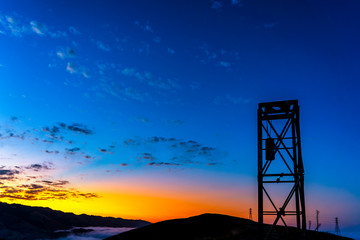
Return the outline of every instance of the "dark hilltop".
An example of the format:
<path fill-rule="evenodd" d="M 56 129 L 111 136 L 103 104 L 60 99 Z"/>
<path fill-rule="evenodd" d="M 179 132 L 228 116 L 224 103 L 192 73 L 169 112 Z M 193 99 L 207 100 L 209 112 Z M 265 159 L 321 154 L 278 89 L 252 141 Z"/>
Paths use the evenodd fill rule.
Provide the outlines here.
<path fill-rule="evenodd" d="M 250 220 L 230 216 L 215 214 L 204 214 L 198 216 L 181 219 L 169 220 L 156 223 L 140 228 L 125 232 L 118 235 L 107 238 L 106 240 L 138 240 L 142 239 L 171 240 L 253 240 L 257 240 L 259 236 L 258 223 Z M 291 227 L 276 226 L 272 234 L 267 240 L 291 240 L 302 239 L 302 234 L 298 229 Z M 342 237 L 327 233 L 311 231 L 307 231 L 307 240 L 350 240 L 351 238 Z M 264 225 L 265 231 L 269 229 L 271 225 Z"/>
<path fill-rule="evenodd" d="M 49 208 L 37 207 L 32 207 L 16 204 L 0 203 L 0 240 L 6 239 L 9 240 L 24 240 L 47 239 L 59 237 L 63 237 L 68 233 L 60 232 L 54 232 L 61 230 L 68 230 L 74 227 L 88 227 L 92 226 L 101 227 L 126 227 L 135 228 L 145 226 L 151 223 L 141 220 L 129 220 L 120 218 L 93 216 L 83 214 L 81 215 L 76 215 L 72 213 L 65 213 L 60 211 L 56 211 Z"/>

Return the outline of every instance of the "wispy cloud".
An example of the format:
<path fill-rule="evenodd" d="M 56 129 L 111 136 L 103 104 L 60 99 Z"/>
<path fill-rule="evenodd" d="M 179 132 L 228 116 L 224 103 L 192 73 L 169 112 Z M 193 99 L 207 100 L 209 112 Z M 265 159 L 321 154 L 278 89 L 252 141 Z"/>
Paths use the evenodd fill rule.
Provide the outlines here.
<path fill-rule="evenodd" d="M 218 65 L 226 68 L 231 66 L 232 65 L 228 62 L 225 61 L 221 61 L 217 64 L 220 64 Z"/>
<path fill-rule="evenodd" d="M 79 74 L 86 78 L 90 78 L 90 74 L 89 70 L 84 67 L 80 66 L 79 66 L 73 62 L 68 62 L 66 66 L 66 71 L 67 71 L 71 74 Z"/>
<path fill-rule="evenodd" d="M 190 88 L 193 90 L 201 89 L 200 88 L 201 85 L 200 82 L 196 82 L 194 81 L 190 83 Z"/>
<path fill-rule="evenodd" d="M 78 66 L 76 65 L 72 62 L 68 62 L 66 68 L 67 71 L 72 74 L 77 73 L 79 70 Z"/>
<path fill-rule="evenodd" d="M 140 92 L 133 88 L 129 87 L 125 88 L 123 92 L 125 95 L 125 96 L 129 97 L 134 100 L 140 101 L 144 101 L 144 95 L 140 93 Z"/>
<path fill-rule="evenodd" d="M 153 41 L 156 43 L 160 43 L 161 42 L 161 38 L 157 36 L 153 38 Z"/>
<path fill-rule="evenodd" d="M 88 129 L 88 127 L 83 124 L 77 123 L 73 123 L 75 124 L 68 125 L 67 128 L 68 130 L 82 134 L 87 135 L 93 134 L 94 132 L 92 130 Z"/>
<path fill-rule="evenodd" d="M 77 123 L 67 124 L 60 122 L 52 126 L 46 126 L 39 129 L 31 129 L 23 131 L 18 132 L 16 127 L 12 127 L 2 128 L 0 132 L 0 139 L 11 139 L 15 140 L 26 141 L 32 144 L 39 143 L 42 147 L 41 152 L 51 155 L 64 156 L 66 159 L 68 156 L 84 158 L 87 160 L 95 159 L 87 153 L 79 150 L 86 143 L 82 141 L 82 146 L 75 145 L 75 140 L 73 139 L 81 136 L 82 135 L 86 135 L 86 136 L 94 134 L 94 131 L 88 128 L 86 125 Z M 25 167 L 29 170 L 34 170 L 51 169 L 52 167 L 51 163 L 46 163 L 41 165 L 32 165 Z M 14 125 L 18 124 L 17 120 L 12 122 Z M 57 149 L 53 149 L 56 143 Z M 13 120 L 16 117 L 12 117 Z M 41 143 L 45 143 L 42 146 Z M 62 146 L 60 150 L 60 146 Z"/>
<path fill-rule="evenodd" d="M 67 49 L 61 49 L 56 52 L 56 55 L 62 59 L 69 58 L 73 58 L 77 55 L 75 55 L 75 51 L 70 47 L 65 48 Z"/>
<path fill-rule="evenodd" d="M 241 7 L 243 6 L 242 0 L 231 0 L 231 4 L 236 6 Z"/>
<path fill-rule="evenodd" d="M 76 35 L 80 35 L 81 34 L 75 27 L 71 26 L 68 28 L 68 29 L 71 34 Z"/>
<path fill-rule="evenodd" d="M 180 120 L 167 120 L 164 122 L 168 124 L 183 125 L 185 122 L 181 120 Z"/>
<path fill-rule="evenodd" d="M 115 147 L 116 146 L 112 145 L 107 148 L 102 148 L 98 147 L 98 149 L 101 153 L 105 153 L 105 154 L 109 153 L 110 154 L 114 154 L 114 151 Z"/>
<path fill-rule="evenodd" d="M 104 51 L 110 52 L 109 51 L 111 50 L 110 47 L 103 42 L 101 41 L 96 41 L 96 46 L 100 49 Z"/>
<path fill-rule="evenodd" d="M 134 150 L 147 149 L 152 150 L 152 152 L 142 152 L 137 155 L 138 163 L 144 166 L 148 166 L 174 168 L 187 168 L 198 165 L 207 166 L 212 166 L 217 164 L 217 157 L 221 155 L 219 151 L 215 148 L 207 146 L 204 146 L 196 141 L 191 140 L 185 141 L 175 138 L 170 138 L 155 136 L 154 137 L 144 138 L 137 137 L 132 139 L 128 139 L 124 141 L 124 145 L 128 147 L 134 148 Z"/>
<path fill-rule="evenodd" d="M 151 123 L 151 120 L 145 117 L 143 117 L 139 116 L 134 119 L 134 120 L 139 121 L 145 123 Z"/>
<path fill-rule="evenodd" d="M 211 8 L 214 9 L 218 10 L 222 8 L 223 6 L 223 4 L 219 1 L 212 1 L 212 3 Z"/>
<path fill-rule="evenodd" d="M 135 21 L 135 23 L 134 21 L 135 25 L 142 29 L 144 32 L 148 32 L 152 33 L 154 32 L 152 28 L 149 23 L 149 21 L 147 21 L 144 23 L 140 21 Z"/>
<path fill-rule="evenodd" d="M 166 167 L 173 166 L 182 166 L 183 164 L 176 163 L 172 162 L 151 162 L 147 164 L 150 166 L 159 166 L 157 167 L 162 166 L 168 166 Z"/>
<path fill-rule="evenodd" d="M 31 21 L 30 24 L 32 30 L 37 34 L 41 36 L 45 36 L 46 35 L 48 30 L 46 26 L 45 25 L 40 23 L 36 21 Z"/>
<path fill-rule="evenodd" d="M 24 24 L 23 23 L 18 16 L 0 15 L 0 22 L 3 28 L 2 32 L 6 35 L 10 35 L 14 36 L 19 37 L 23 36 L 24 33 L 28 33 L 29 32 L 29 28 Z"/>
<path fill-rule="evenodd" d="M 214 99 L 214 103 L 217 105 L 221 105 L 225 104 L 225 105 L 230 103 L 235 105 L 244 104 L 248 104 L 250 101 L 250 99 L 242 97 L 235 97 L 230 94 L 226 94 L 225 96 L 218 96 Z"/>
<path fill-rule="evenodd" d="M 158 77 L 154 76 L 151 72 L 147 71 L 142 72 L 138 71 L 134 68 L 124 68 L 121 73 L 125 76 L 135 78 L 141 83 L 151 87 L 163 90 L 176 90 L 181 89 L 181 87 L 177 82 L 176 80 L 168 78 L 169 79 L 163 79 L 162 77 Z"/>
<path fill-rule="evenodd" d="M 50 170 L 54 168 L 53 163 L 49 162 L 45 162 L 40 164 L 41 163 L 32 164 L 28 166 L 26 166 L 23 168 L 30 170 L 36 171 L 37 172 L 43 170 Z"/>
<path fill-rule="evenodd" d="M 167 48 L 168 53 L 173 54 L 175 54 L 175 50 L 171 48 Z"/>
<path fill-rule="evenodd" d="M 10 15 L 0 15 L 0 23 L 2 27 L 2 31 L 0 28 L 0 32 L 5 35 L 19 37 L 23 37 L 24 35 L 35 34 L 42 37 L 49 36 L 53 38 L 66 37 L 67 33 L 63 31 L 58 30 L 50 31 L 48 26 L 38 21 L 34 20 L 29 21 L 29 20 L 17 14 Z"/>
<path fill-rule="evenodd" d="M 200 63 L 205 64 L 212 64 L 216 66 L 226 68 L 228 69 L 234 65 L 239 59 L 239 53 L 235 51 L 230 51 L 222 49 L 221 50 L 215 49 L 209 45 L 205 43 L 201 45 L 200 44 L 198 55 L 194 56 Z"/>
<path fill-rule="evenodd" d="M 212 9 L 216 10 L 220 10 L 224 8 L 226 6 L 233 6 L 242 7 L 243 5 L 242 0 L 210 0 L 211 6 Z"/>
<path fill-rule="evenodd" d="M 268 23 L 264 23 L 264 25 L 263 25 L 265 29 L 269 29 L 273 28 L 278 24 L 274 22 L 266 22 Z"/>
<path fill-rule="evenodd" d="M 122 70 L 122 74 L 126 76 L 132 77 L 135 76 L 136 72 L 137 71 L 133 68 L 125 68 Z"/>

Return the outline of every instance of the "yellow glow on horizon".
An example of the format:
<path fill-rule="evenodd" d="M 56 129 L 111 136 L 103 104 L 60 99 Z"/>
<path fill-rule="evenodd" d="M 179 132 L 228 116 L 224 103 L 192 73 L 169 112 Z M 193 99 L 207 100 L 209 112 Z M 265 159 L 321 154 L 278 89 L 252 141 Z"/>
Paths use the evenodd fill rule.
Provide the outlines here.
<path fill-rule="evenodd" d="M 169 219 L 189 217 L 205 213 L 215 213 L 224 214 L 246 218 L 249 212 L 249 208 L 255 208 L 253 194 L 246 185 L 246 181 L 242 181 L 243 187 L 231 185 L 224 175 L 218 174 L 210 177 L 199 178 L 202 174 L 193 174 L 189 177 L 188 173 L 161 175 L 155 173 L 146 175 L 136 173 L 126 176 L 121 176 L 111 179 L 87 179 L 87 181 L 76 181 L 76 179 L 72 179 L 74 189 L 68 188 L 69 190 L 82 193 L 94 193 L 100 197 L 83 197 L 69 194 L 66 199 L 30 200 L 6 200 L 7 203 L 17 203 L 25 205 L 47 207 L 65 212 L 71 212 L 77 214 L 82 214 L 95 215 L 107 217 L 119 217 L 129 219 L 142 219 L 152 222 L 156 222 Z"/>
<path fill-rule="evenodd" d="M 129 219 L 140 219 L 152 222 L 156 222 L 169 219 L 188 217 L 205 213 L 218 213 L 232 215 L 242 217 L 248 217 L 245 213 L 246 210 L 242 211 L 238 209 L 233 205 L 221 204 L 210 201 L 192 201 L 188 199 L 171 198 L 161 196 L 136 194 L 103 192 L 98 194 L 103 196 L 99 198 L 83 199 L 78 201 L 74 199 L 68 200 L 27 201 L 25 200 L 5 201 L 8 203 L 15 203 L 32 206 L 48 207 L 52 209 L 67 212 L 71 212 L 77 214 L 83 214 L 103 216 L 119 217 Z"/>

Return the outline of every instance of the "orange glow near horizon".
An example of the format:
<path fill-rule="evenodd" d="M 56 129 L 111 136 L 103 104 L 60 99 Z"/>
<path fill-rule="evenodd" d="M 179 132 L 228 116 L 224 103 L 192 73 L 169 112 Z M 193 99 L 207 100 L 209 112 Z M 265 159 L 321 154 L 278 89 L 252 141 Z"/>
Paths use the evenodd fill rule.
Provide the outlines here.
<path fill-rule="evenodd" d="M 189 185 L 186 181 L 176 184 L 170 180 L 166 182 L 159 179 L 126 179 L 129 181 L 98 181 L 84 185 L 78 185 L 76 188 L 82 192 L 92 192 L 98 194 L 99 198 L 71 198 L 66 200 L 56 199 L 27 201 L 29 200 L 7 200 L 6 203 L 17 203 L 32 206 L 48 207 L 52 209 L 79 214 L 97 215 L 107 217 L 119 217 L 129 219 L 140 219 L 152 222 L 156 222 L 169 219 L 188 217 L 205 213 L 214 213 L 225 214 L 244 218 L 248 217 L 249 207 L 253 207 L 253 201 L 249 196 L 245 189 L 241 191 L 228 186 L 224 182 L 222 187 L 217 186 L 216 188 L 211 184 L 204 184 L 200 183 Z"/>
<path fill-rule="evenodd" d="M 67 212 L 71 212 L 77 214 L 81 214 L 96 215 L 106 217 L 119 217 L 129 219 L 140 219 L 152 222 L 156 222 L 169 219 L 178 218 L 183 218 L 206 213 L 217 213 L 231 215 L 241 217 L 246 217 L 245 212 L 247 211 L 247 207 L 233 209 L 234 205 L 229 202 L 221 205 L 210 201 L 205 202 L 187 200 L 145 195 L 113 193 L 100 193 L 102 197 L 98 198 L 82 200 L 83 201 L 67 200 L 28 201 L 23 200 L 9 201 L 5 201 L 8 203 L 16 203 L 31 206 L 35 206 L 48 207 L 52 209 Z M 237 203 L 238 206 L 243 204 Z"/>

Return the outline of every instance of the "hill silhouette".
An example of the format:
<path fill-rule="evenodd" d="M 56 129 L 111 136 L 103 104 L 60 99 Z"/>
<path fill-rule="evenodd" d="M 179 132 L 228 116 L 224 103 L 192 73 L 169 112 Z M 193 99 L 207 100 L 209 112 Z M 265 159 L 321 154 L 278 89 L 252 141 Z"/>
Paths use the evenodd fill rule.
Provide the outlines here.
<path fill-rule="evenodd" d="M 116 235 L 105 239 L 108 240 L 138 240 L 143 239 L 166 240 L 240 240 L 257 240 L 259 236 L 258 223 L 250 220 L 225 215 L 215 214 L 205 214 L 188 218 L 163 221 Z M 291 227 L 276 226 L 269 240 L 285 240 L 302 239 L 302 234 L 297 228 Z M 350 238 L 342 237 L 327 233 L 311 231 L 307 231 L 307 240 L 350 240 Z M 266 232 L 271 226 L 265 224 L 264 227 Z"/>
<path fill-rule="evenodd" d="M 67 230 L 73 227 L 87 227 L 91 226 L 104 227 L 131 227 L 135 228 L 144 226 L 151 223 L 141 220 L 129 220 L 120 218 L 106 217 L 92 216 L 83 214 L 81 215 L 76 215 L 72 213 L 66 213 L 48 208 L 26 206 L 18 204 L 9 204 L 0 202 L 0 239 L 8 239 L 15 240 L 19 239 L 24 240 L 29 240 L 51 238 L 61 236 L 66 233 L 57 233 L 54 231 L 63 230 Z"/>

